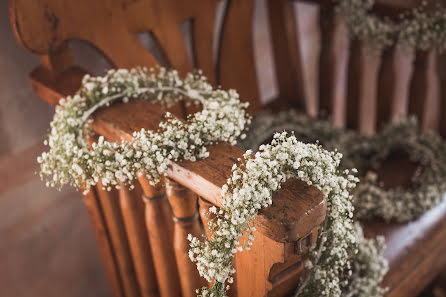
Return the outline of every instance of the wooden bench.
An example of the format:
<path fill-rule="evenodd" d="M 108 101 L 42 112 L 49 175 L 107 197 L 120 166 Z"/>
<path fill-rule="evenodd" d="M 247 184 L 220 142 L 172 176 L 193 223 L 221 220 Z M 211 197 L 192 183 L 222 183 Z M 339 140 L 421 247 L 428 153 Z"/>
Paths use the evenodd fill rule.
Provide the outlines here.
<path fill-rule="evenodd" d="M 39 55 L 41 63 L 29 76 L 36 95 L 52 104 L 56 104 L 61 96 L 75 93 L 86 70 L 77 65 L 68 41 L 74 39 L 83 40 L 97 48 L 115 67 L 154 66 L 160 63 L 177 69 L 184 74 L 196 67 L 202 69 L 212 83 L 237 89 L 243 99 L 250 102 L 250 112 L 255 113 L 262 109 L 256 77 L 253 38 L 254 0 L 232 1 L 197 0 L 193 1 L 165 0 L 139 1 L 121 0 L 99 1 L 77 0 L 10 0 L 11 22 L 18 42 L 27 49 Z M 169 170 L 169 183 L 174 186 L 168 191 L 150 186 L 146 180 L 141 179 L 135 191 L 104 192 L 99 185 L 83 198 L 90 213 L 107 274 L 115 296 L 194 296 L 194 288 L 205 284 L 187 257 L 186 233 L 200 233 L 200 221 L 207 221 L 203 215 L 210 206 L 221 204 L 220 188 L 230 173 L 230 167 L 243 151 L 226 144 L 220 144 L 210 148 L 211 157 L 194 163 L 182 162 L 173 164 Z M 419 116 L 425 129 L 438 128 L 446 136 L 446 104 L 438 104 L 430 92 L 434 82 L 428 78 L 432 73 L 432 59 L 440 58 L 431 53 L 417 53 L 410 85 L 409 99 L 403 104 L 396 104 L 398 68 L 394 65 L 395 51 L 391 49 L 372 61 L 365 54 L 365 42 L 353 41 L 343 45 L 339 42 L 339 25 L 331 1 L 313 1 L 320 6 L 320 26 L 321 48 L 319 61 L 318 112 L 329 112 L 337 125 L 346 126 L 370 134 L 382 123 L 393 119 L 406 110 Z M 274 196 L 274 206 L 263 211 L 257 219 L 258 229 L 252 250 L 236 256 L 236 284 L 230 293 L 234 296 L 283 296 L 296 286 L 302 269 L 302 259 L 309 242 L 314 242 L 316 229 L 325 216 L 325 201 L 320 192 L 294 179 Z M 386 256 L 390 262 L 390 270 L 383 283 L 390 288 L 388 296 L 416 296 L 446 266 L 446 202 L 414 222 L 402 225 L 365 222 L 367 235 L 384 234 L 388 245 Z M 270 105 L 276 108 L 293 107 L 313 114 L 305 97 L 302 66 L 294 5 L 292 1 L 268 0 L 267 4 L 279 97 Z M 137 100 L 126 104 L 117 104 L 94 114 L 93 130 L 111 140 L 129 139 L 132 132 L 141 128 L 154 129 L 164 113 L 159 107 Z M 380 0 L 378 9 L 385 14 L 416 6 L 419 1 Z M 147 51 L 135 34 L 150 31 L 160 51 L 156 53 Z M 178 25 L 191 20 L 191 56 Z M 441 92 L 446 99 L 446 74 L 440 68 L 436 76 L 441 82 Z M 397 174 L 405 173 L 400 167 L 390 165 L 389 170 Z M 172 111 L 181 116 L 185 111 L 183 106 L 176 106 Z"/>

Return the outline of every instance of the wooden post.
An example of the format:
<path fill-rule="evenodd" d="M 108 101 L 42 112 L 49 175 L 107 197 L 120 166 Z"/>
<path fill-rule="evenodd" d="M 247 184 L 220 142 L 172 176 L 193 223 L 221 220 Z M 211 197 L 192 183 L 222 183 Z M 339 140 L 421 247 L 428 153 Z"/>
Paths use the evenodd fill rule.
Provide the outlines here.
<path fill-rule="evenodd" d="M 116 190 L 108 191 L 102 188 L 102 184 L 100 182 L 97 187 L 98 197 L 104 213 L 104 217 L 107 224 L 116 257 L 117 264 L 118 264 L 126 297 L 139 297 L 140 293 L 136 279 L 136 275 L 131 255 L 127 237 L 120 210 L 118 194 Z"/>
<path fill-rule="evenodd" d="M 439 122 L 438 105 L 438 96 L 434 93 L 436 77 L 433 77 L 435 58 L 435 53 L 431 52 L 417 51 L 414 63 L 412 78 L 410 82 L 409 105 L 409 114 L 416 115 L 424 131 L 431 129 L 437 130 Z"/>
<path fill-rule="evenodd" d="M 397 71 L 395 63 L 395 47 L 393 47 L 383 51 L 381 64 L 378 77 L 378 85 L 377 108 L 377 126 L 379 127 L 387 123 L 392 120 L 392 116 L 395 103 L 395 98 L 397 82 Z"/>
<path fill-rule="evenodd" d="M 93 186 L 86 195 L 83 195 L 83 200 L 88 210 L 100 252 L 101 257 L 105 267 L 105 271 L 112 290 L 113 296 L 116 297 L 125 297 L 118 264 L 116 260 L 116 256 L 113 251 L 113 248 L 109 233 L 98 198 L 96 189 Z"/>
<path fill-rule="evenodd" d="M 119 200 L 124 223 L 129 243 L 131 254 L 136 272 L 136 276 L 141 290 L 141 297 L 154 297 L 159 296 L 159 293 L 151 251 L 147 233 L 144 227 L 144 206 L 140 195 L 137 195 L 136 190 L 131 193 L 125 185 L 121 185 L 119 191 L 120 196 Z"/>
<path fill-rule="evenodd" d="M 143 197 L 145 204 L 145 215 L 146 225 L 152 253 L 159 290 L 162 297 L 176 297 L 181 296 L 181 292 L 178 272 L 176 263 L 172 237 L 173 231 L 172 213 L 162 186 L 158 187 L 151 186 L 146 177 L 140 177 L 139 181 L 144 193 Z"/>
<path fill-rule="evenodd" d="M 347 128 L 357 129 L 363 134 L 369 135 L 374 133 L 376 129 L 376 111 L 377 81 L 378 67 L 380 63 L 380 55 L 369 48 L 364 41 L 354 40 L 351 42 L 348 74 L 348 85 L 347 108 Z"/>
<path fill-rule="evenodd" d="M 196 268 L 196 264 L 190 261 L 188 254 L 189 248 L 189 242 L 187 239 L 188 233 L 196 237 L 201 237 L 202 233 L 200 225 L 197 204 L 197 194 L 194 193 L 171 179 L 168 179 L 166 186 L 166 194 L 172 208 L 174 219 L 174 245 L 176 260 L 178 267 L 182 292 L 183 297 L 196 297 L 196 289 L 200 288 L 206 285 L 205 279 L 201 278 Z"/>

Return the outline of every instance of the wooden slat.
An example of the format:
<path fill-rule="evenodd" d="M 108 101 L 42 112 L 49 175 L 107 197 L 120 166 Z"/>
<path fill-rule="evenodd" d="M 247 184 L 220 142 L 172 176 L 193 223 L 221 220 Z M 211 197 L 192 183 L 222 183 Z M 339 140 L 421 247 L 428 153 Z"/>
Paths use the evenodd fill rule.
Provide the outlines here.
<path fill-rule="evenodd" d="M 156 188 L 150 185 L 146 178 L 142 177 L 138 178 L 144 193 L 143 197 L 145 204 L 145 222 L 146 228 L 150 242 L 153 260 L 156 270 L 156 274 L 158 282 L 159 291 L 163 297 L 174 297 L 181 296 L 180 282 L 173 245 L 173 226 L 172 213 L 163 188 Z"/>
<path fill-rule="evenodd" d="M 362 79 L 361 74 L 363 74 L 364 68 L 361 57 L 361 45 L 359 41 L 352 41 L 350 49 L 349 57 L 348 72 L 348 88 L 347 101 L 346 118 L 346 122 L 347 128 L 354 129 L 359 128 L 359 117 L 360 87 Z"/>
<path fill-rule="evenodd" d="M 315 188 L 297 180 L 293 180 L 291 184 L 274 194 L 277 207 L 272 206 L 261 211 L 257 220 L 260 230 L 278 242 L 294 241 L 307 233 L 323 221 L 326 207 L 325 202 L 320 192 Z M 211 157 L 193 162 L 171 163 L 168 173 L 169 177 L 190 189 L 195 193 L 218 206 L 222 205 L 221 187 L 226 183 L 226 179 L 231 175 L 231 168 L 237 158 L 243 156 L 243 151 L 228 144 L 223 143 L 208 147 Z M 138 131 L 142 128 L 150 130 L 156 129 L 163 117 L 164 112 L 156 106 L 141 100 L 134 100 L 126 104 L 115 104 L 108 108 L 96 113 L 92 127 L 97 133 L 112 141 L 131 140 L 133 131 Z M 282 221 L 282 217 L 287 217 L 286 222 Z M 288 187 L 293 190 L 286 191 Z"/>
<path fill-rule="evenodd" d="M 439 120 L 438 115 L 438 99 L 435 90 L 436 78 L 432 76 L 434 75 L 435 52 L 426 52 L 418 51 L 415 58 L 412 78 L 410 83 L 409 98 L 409 106 L 408 108 L 409 114 L 415 115 L 419 120 L 424 131 L 431 129 L 437 130 Z"/>
<path fill-rule="evenodd" d="M 238 91 L 243 101 L 251 102 L 248 111 L 253 114 L 260 109 L 261 105 L 259 98 L 259 91 L 256 79 L 256 73 L 252 35 L 253 37 L 253 30 L 252 26 L 255 0 L 246 0 L 244 1 L 228 1 L 228 3 L 223 22 L 220 40 L 220 45 L 219 56 L 217 62 L 217 82 L 225 89 L 232 88 Z"/>
<path fill-rule="evenodd" d="M 108 191 L 101 188 L 103 187 L 99 184 L 97 188 L 98 197 L 103 213 L 112 244 L 115 257 L 121 276 L 125 297 L 137 297 L 141 296 L 139 288 L 137 283 L 135 270 L 131 256 L 128 240 L 120 211 L 119 200 L 118 194 L 116 190 Z"/>
<path fill-rule="evenodd" d="M 348 86 L 347 109 L 347 128 L 357 129 L 363 134 L 369 135 L 374 133 L 376 129 L 376 108 L 377 76 L 379 61 L 379 57 L 378 53 L 370 49 L 363 41 L 353 40 L 351 43 L 349 64 L 348 73 Z"/>
<path fill-rule="evenodd" d="M 143 202 L 141 199 L 141 191 L 136 191 L 130 192 L 125 185 L 121 185 L 119 192 L 119 201 L 124 224 L 135 269 L 138 282 L 142 297 L 154 297 L 159 296 L 159 292 L 153 262 L 150 246 L 144 222 L 144 207 Z"/>
<path fill-rule="evenodd" d="M 216 74 L 214 60 L 215 62 L 215 56 L 213 48 L 214 37 L 214 30 L 216 19 L 216 14 L 218 1 L 205 1 L 199 5 L 207 7 L 202 9 L 203 12 L 193 20 L 192 36 L 192 40 L 195 60 L 197 64 L 196 67 L 202 70 L 212 85 L 216 85 Z"/>
<path fill-rule="evenodd" d="M 392 47 L 392 48 L 385 50 L 382 55 L 381 66 L 379 71 L 378 80 L 378 87 L 377 110 L 377 125 L 378 127 L 383 124 L 385 124 L 392 120 L 392 116 L 396 98 L 395 99 L 397 83 L 397 71 L 395 63 L 395 53 L 396 49 Z"/>
<path fill-rule="evenodd" d="M 197 195 L 185 187 L 170 179 L 169 178 L 166 187 L 166 194 L 172 209 L 174 219 L 173 244 L 175 252 L 177 266 L 179 274 L 182 294 L 183 297 L 196 297 L 196 290 L 206 285 L 206 280 L 200 276 L 195 264 L 189 259 L 188 252 L 190 248 L 187 236 L 191 234 L 196 237 L 201 238 L 202 234 L 199 219 L 197 204 Z"/>
<path fill-rule="evenodd" d="M 297 23 L 295 13 L 295 5 L 292 1 L 278 0 L 267 0 L 268 10 L 274 58 L 275 72 L 277 77 L 279 92 L 279 100 L 284 100 L 292 106 L 308 111 L 307 105 L 305 102 L 304 83 L 302 59 L 301 50 L 299 44 L 297 29 Z"/>
<path fill-rule="evenodd" d="M 329 8 L 322 6 L 320 9 L 319 20 L 321 44 L 319 58 L 319 79 L 318 83 L 319 87 L 319 112 L 321 116 L 330 115 L 334 125 L 340 127 L 344 127 L 346 123 L 346 115 L 347 76 L 348 56 L 349 52 L 348 48 L 349 44 L 348 34 L 339 14 Z"/>
<path fill-rule="evenodd" d="M 446 54 L 438 55 L 437 72 L 439 77 L 440 93 L 440 113 L 441 111 L 440 118 L 440 133 L 445 139 L 446 137 Z"/>
<path fill-rule="evenodd" d="M 87 195 L 83 196 L 84 203 L 88 210 L 95 234 L 101 257 L 105 267 L 105 271 L 112 290 L 113 296 L 118 297 L 125 297 L 125 295 L 121 278 L 119 268 L 110 237 L 99 201 L 97 193 L 95 188 L 91 188 Z"/>

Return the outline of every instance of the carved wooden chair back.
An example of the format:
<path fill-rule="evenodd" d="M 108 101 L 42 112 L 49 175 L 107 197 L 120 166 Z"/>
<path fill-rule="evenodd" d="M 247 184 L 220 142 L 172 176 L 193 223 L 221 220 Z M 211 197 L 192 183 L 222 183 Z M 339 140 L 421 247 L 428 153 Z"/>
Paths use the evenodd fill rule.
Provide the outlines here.
<path fill-rule="evenodd" d="M 74 1 L 56 1 L 50 0 L 40 1 L 12 0 L 10 7 L 13 28 L 17 38 L 23 47 L 39 55 L 42 65 L 56 76 L 76 64 L 67 41 L 75 39 L 85 41 L 100 51 L 115 67 L 128 68 L 138 66 L 152 67 L 159 64 L 177 69 L 182 73 L 190 72 L 195 68 L 202 69 L 211 82 L 238 89 L 242 97 L 251 100 L 251 112 L 259 106 L 255 74 L 252 39 L 252 18 L 254 1 L 235 1 L 228 4 L 224 13 L 221 24 L 217 25 L 216 12 L 220 1 L 212 0 L 182 1 L 168 0 L 162 1 L 148 0 L 140 1 L 118 0 L 90 1 L 86 0 Z M 150 53 L 137 37 L 137 33 L 148 32 L 152 34 L 154 42 L 158 45 L 159 53 Z M 179 25 L 190 21 L 190 36 L 184 36 Z M 218 45 L 218 49 L 214 51 L 214 44 Z"/>

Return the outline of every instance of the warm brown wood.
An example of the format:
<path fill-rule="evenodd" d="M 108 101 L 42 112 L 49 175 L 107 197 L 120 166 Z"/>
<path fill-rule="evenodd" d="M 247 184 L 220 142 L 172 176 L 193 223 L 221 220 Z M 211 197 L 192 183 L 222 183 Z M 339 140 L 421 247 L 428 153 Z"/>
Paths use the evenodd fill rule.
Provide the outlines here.
<path fill-rule="evenodd" d="M 333 110 L 336 104 L 334 99 L 335 93 L 336 73 L 335 71 L 337 56 L 334 51 L 335 39 L 335 32 L 336 28 L 335 23 L 335 12 L 331 9 L 320 8 L 319 23 L 321 39 L 321 47 L 319 59 L 319 110 L 322 115 L 333 114 Z"/>
<path fill-rule="evenodd" d="M 326 7 L 321 7 L 319 16 L 320 38 L 321 44 L 320 48 L 318 73 L 319 77 L 318 86 L 319 84 L 319 112 L 320 116 L 324 117 L 328 115 L 332 120 L 334 125 L 340 127 L 345 126 L 346 120 L 346 112 L 347 72 L 349 49 L 348 51 L 349 42 L 346 30 L 339 14 L 338 14 L 331 9 Z"/>
<path fill-rule="evenodd" d="M 208 222 L 216 217 L 215 214 L 209 212 L 209 208 L 213 206 L 214 205 L 201 197 L 200 196 L 198 200 L 199 208 L 199 212 L 200 216 L 207 238 L 210 239 L 212 234 L 210 232 L 208 226 Z M 231 285 L 229 290 L 226 294 L 230 297 L 240 296 L 237 293 L 237 271 L 233 276 L 234 281 Z"/>
<path fill-rule="evenodd" d="M 371 237 L 380 234 L 385 236 L 387 248 L 385 252 L 385 256 L 390 262 L 390 269 L 384 280 L 383 285 L 389 287 L 389 297 L 410 296 L 415 296 L 435 278 L 444 268 L 446 264 L 446 214 L 446 199 L 443 203 L 426 213 L 420 218 L 409 224 L 388 224 L 376 221 L 372 222 L 364 222 L 367 235 Z"/>
<path fill-rule="evenodd" d="M 395 63 L 395 53 L 396 49 L 392 47 L 392 48 L 386 50 L 382 53 L 382 57 L 381 64 L 378 76 L 378 84 L 377 107 L 377 125 L 378 127 L 391 121 L 396 99 L 397 75 L 397 71 Z"/>
<path fill-rule="evenodd" d="M 357 129 L 363 134 L 369 135 L 374 133 L 376 129 L 376 110 L 377 74 L 380 56 L 377 53 L 369 48 L 363 41 L 353 40 L 351 43 L 348 73 L 348 86 L 347 109 L 347 127 Z"/>
<path fill-rule="evenodd" d="M 361 83 L 363 80 L 362 76 L 364 72 L 364 70 L 361 47 L 361 43 L 358 41 L 352 41 L 350 48 L 348 68 L 348 85 L 346 117 L 346 124 L 347 128 L 356 129 L 359 127 L 359 117 L 360 87 Z"/>
<path fill-rule="evenodd" d="M 418 119 L 424 131 L 430 129 L 437 130 L 439 118 L 438 117 L 438 109 L 437 100 L 434 88 L 435 88 L 435 78 L 432 77 L 434 69 L 435 57 L 435 52 L 427 52 L 417 51 L 414 63 L 414 67 L 411 82 L 410 80 L 409 102 L 409 106 L 408 108 L 409 114 L 415 115 Z"/>
<path fill-rule="evenodd" d="M 163 188 L 162 186 L 156 187 L 150 185 L 148 180 L 144 177 L 140 177 L 139 181 L 144 192 L 143 197 L 145 204 L 145 224 L 150 242 L 154 265 L 158 282 L 159 291 L 163 297 L 175 297 L 181 295 L 180 281 L 177 266 L 173 244 L 173 226 L 172 213 Z"/>
<path fill-rule="evenodd" d="M 443 137 L 446 138 L 446 54 L 443 54 L 438 56 L 437 70 L 439 78 L 440 94 L 440 132 Z"/>
<path fill-rule="evenodd" d="M 105 220 L 99 200 L 97 192 L 95 188 L 91 188 L 89 192 L 85 195 L 83 195 L 83 199 L 89 213 L 95 234 L 97 242 L 108 279 L 112 289 L 113 296 L 117 297 L 121 297 L 125 296 L 119 268 L 111 239 L 106 224 Z"/>
<path fill-rule="evenodd" d="M 74 65 L 70 50 L 65 41 L 71 38 L 84 39 L 96 46 L 115 66 L 126 67 L 138 65 L 153 66 L 158 62 L 139 42 L 133 34 L 137 32 L 151 31 L 170 65 L 183 72 L 191 70 L 195 63 L 214 81 L 226 87 L 237 87 L 244 100 L 252 101 L 251 112 L 260 108 L 255 73 L 252 34 L 252 20 L 255 1 L 229 1 L 224 16 L 215 71 L 212 49 L 216 1 L 200 1 L 192 3 L 171 0 L 132 2 L 113 0 L 105 5 L 89 3 L 85 0 L 75 2 L 48 0 L 44 1 L 14 0 L 11 3 L 12 23 L 19 41 L 27 48 L 39 54 L 42 65 L 31 74 L 31 81 L 36 93 L 54 105 L 62 95 L 73 93 L 79 86 L 80 80 L 85 71 Z M 249 278 L 247 282 L 240 282 L 235 286 L 247 291 L 252 283 L 253 292 L 239 291 L 239 297 L 255 293 L 281 296 L 297 282 L 301 269 L 301 255 L 295 255 L 295 244 L 304 244 L 307 233 L 315 231 L 325 212 L 325 205 L 319 192 L 295 180 L 288 183 L 274 197 L 274 206 L 261 212 L 256 222 L 258 226 L 257 237 L 252 251 L 238 254 L 236 261 Z M 347 125 L 367 134 L 373 133 L 377 123 L 385 122 L 393 118 L 395 93 L 401 94 L 401 84 L 396 86 L 395 52 L 384 52 L 378 76 L 379 57 L 367 55 L 364 45 L 356 41 L 352 44 L 349 68 L 345 71 L 346 54 L 338 43 L 336 20 L 327 1 L 317 1 L 326 3 L 320 18 L 322 48 L 319 68 L 320 102 L 321 109 L 327 109 L 334 117 L 336 123 L 342 123 L 344 104 L 342 100 L 342 75 L 349 74 L 349 90 L 347 108 Z M 389 296 L 413 296 L 445 266 L 444 253 L 445 239 L 444 206 L 439 206 L 412 224 L 401 225 L 369 223 L 367 229 L 369 234 L 381 233 L 386 235 L 388 247 L 386 254 L 392 265 L 384 283 L 391 288 Z M 162 190 L 151 187 L 143 177 L 140 181 L 147 198 L 145 206 L 148 237 L 157 244 L 151 246 L 161 291 L 177 297 L 180 293 L 179 279 L 172 281 L 170 277 L 178 277 L 176 271 L 169 274 L 178 264 L 173 249 L 174 224 L 167 199 L 161 198 Z M 270 20 L 276 57 L 282 70 L 277 73 L 282 97 L 292 101 L 298 99 L 304 102 L 301 72 L 292 72 L 301 68 L 293 4 L 280 1 L 270 1 Z M 222 201 L 220 190 L 230 173 L 230 167 L 243 152 L 225 143 L 209 147 L 212 156 L 205 161 L 172 163 L 168 174 L 172 179 L 218 206 Z M 131 132 L 142 128 L 155 129 L 164 112 L 143 102 L 136 101 L 126 105 L 118 105 L 98 113 L 93 129 L 113 140 L 130 139 Z M 424 129 L 437 127 L 440 108 L 432 92 L 437 82 L 433 75 L 434 54 L 417 53 L 410 90 L 409 113 L 420 114 Z M 401 11 L 419 4 L 419 0 L 379 0 L 376 12 L 386 14 L 392 11 Z M 121 273 L 116 245 L 111 239 L 114 230 L 105 224 L 102 230 L 110 236 L 106 264 L 114 263 L 115 270 Z M 192 21 L 193 60 L 187 54 L 183 38 L 177 24 Z M 400 182 L 401 172 L 391 168 L 387 173 L 394 182 Z M 183 243 L 180 248 L 185 252 L 184 233 L 174 241 Z M 105 219 L 107 206 L 97 204 Z M 131 235 L 129 239 L 131 255 L 135 254 Z M 278 56 L 277 48 L 286 53 Z M 284 95 L 287 87 L 291 95 Z M 125 278 L 119 275 L 117 283 Z M 187 209 L 186 205 L 180 205 L 180 209 Z M 442 103 L 443 116 L 446 109 Z"/>
<path fill-rule="evenodd" d="M 10 0 L 11 23 L 18 42 L 25 48 L 42 56 L 41 60 L 54 80 L 54 73 L 58 74 L 72 66 L 72 57 L 66 44 L 66 40 L 77 39 L 85 41 L 96 47 L 115 67 L 128 68 L 138 66 L 154 67 L 158 62 L 134 35 L 139 32 L 152 32 L 170 66 L 184 73 L 192 70 L 193 65 L 188 56 L 184 39 L 179 29 L 178 24 L 192 19 L 192 29 L 193 57 L 198 67 L 208 76 L 211 82 L 217 82 L 226 87 L 236 88 L 244 99 L 251 102 L 251 112 L 259 108 L 259 101 L 256 79 L 245 81 L 246 77 L 255 77 L 254 57 L 252 51 L 252 40 L 248 37 L 252 34 L 253 1 L 233 1 L 229 3 L 221 34 L 218 67 L 218 72 L 214 66 L 214 55 L 213 48 L 215 17 L 215 12 L 218 1 L 200 0 L 193 3 L 172 0 L 127 2 L 126 0 L 112 0 L 105 5 L 100 0 L 92 5 L 89 0 L 75 1 L 62 1 L 48 0 L 42 1 Z M 247 49 L 240 52 L 240 48 Z"/>
<path fill-rule="evenodd" d="M 387 248 L 385 250 L 384 255 L 389 261 L 390 270 L 385 277 L 383 285 L 389 287 L 390 291 L 387 296 L 393 297 L 408 296 L 417 296 L 446 266 L 446 198 L 440 204 L 417 219 L 407 224 L 385 223 L 378 220 L 371 220 L 362 222 L 365 228 L 366 236 L 373 237 L 379 234 L 385 236 Z M 410 184 L 411 177 L 416 168 L 413 163 L 401 157 L 390 160 L 378 170 L 378 176 L 387 188 L 394 187 L 400 185 L 406 186 Z"/>
<path fill-rule="evenodd" d="M 138 284 L 137 283 L 135 270 L 131 255 L 128 239 L 123 221 L 122 215 L 120 211 L 119 198 L 117 190 L 106 191 L 100 183 L 97 188 L 98 197 L 110 237 L 120 274 L 125 296 L 134 297 L 141 296 Z"/>
<path fill-rule="evenodd" d="M 201 239 L 202 235 L 197 206 L 197 194 L 168 178 L 166 185 L 166 195 L 171 206 L 174 220 L 173 243 L 180 280 L 182 295 L 184 297 L 196 297 L 196 289 L 203 287 L 207 284 L 204 278 L 201 278 L 195 264 L 189 259 L 188 252 L 190 248 L 187 236 L 190 234 Z"/>
<path fill-rule="evenodd" d="M 142 297 L 153 297 L 160 296 L 157 283 L 150 246 L 147 233 L 144 227 L 144 205 L 141 196 L 141 191 L 135 190 L 131 192 L 129 190 L 125 185 L 121 185 L 119 192 L 119 201 L 126 232 L 138 282 Z"/>
<path fill-rule="evenodd" d="M 252 33 L 253 31 L 252 26 L 255 0 L 245 0 L 243 1 L 228 1 L 221 32 L 220 41 L 220 51 L 217 63 L 218 69 L 217 71 L 218 81 L 224 89 L 231 88 L 236 89 L 244 101 L 251 102 L 248 111 L 253 114 L 260 109 L 259 93 L 256 78 L 256 73 L 253 46 Z"/>
<path fill-rule="evenodd" d="M 237 290 L 238 296 L 285 296 L 286 293 L 290 293 L 296 286 L 299 276 L 303 269 L 303 265 L 300 262 L 300 258 L 294 255 L 294 243 L 280 243 L 271 239 L 259 232 L 254 231 L 255 239 L 249 252 L 242 252 L 237 254 L 235 260 L 235 265 L 237 272 Z M 284 263 L 290 260 L 295 263 L 285 269 L 282 268 L 280 273 L 270 274 L 271 269 L 279 263 Z M 243 242 L 243 237 L 240 242 Z"/>
<path fill-rule="evenodd" d="M 305 102 L 302 57 L 298 39 L 296 18 L 295 13 L 295 3 L 285 0 L 268 0 L 267 2 L 274 58 L 275 71 L 278 83 L 279 93 L 280 100 L 285 100 L 292 106 L 308 111 L 307 106 Z"/>
<path fill-rule="evenodd" d="M 294 179 L 289 186 L 293 185 L 293 191 L 287 191 L 287 184 L 274 196 L 278 204 L 281 200 L 285 209 L 277 208 L 276 211 L 285 213 L 277 216 L 269 215 L 269 207 L 258 215 L 259 225 L 266 234 L 276 240 L 281 242 L 297 240 L 299 234 L 306 234 L 321 223 L 325 214 L 325 201 L 319 191 Z M 221 206 L 222 201 L 221 188 L 226 182 L 231 173 L 231 168 L 237 158 L 243 156 L 243 151 L 228 144 L 223 143 L 209 147 L 210 156 L 204 160 L 193 162 L 172 163 L 168 171 L 169 177 L 216 205 Z M 95 114 L 92 128 L 98 133 L 111 141 L 131 140 L 133 131 L 138 131 L 142 128 L 153 130 L 163 118 L 164 112 L 156 106 L 141 100 L 134 100 L 126 104 L 116 104 Z M 276 218 L 288 216 L 290 225 L 285 224 Z M 301 197 L 294 194 L 300 189 Z M 301 224 L 296 224 L 297 220 Z"/>

